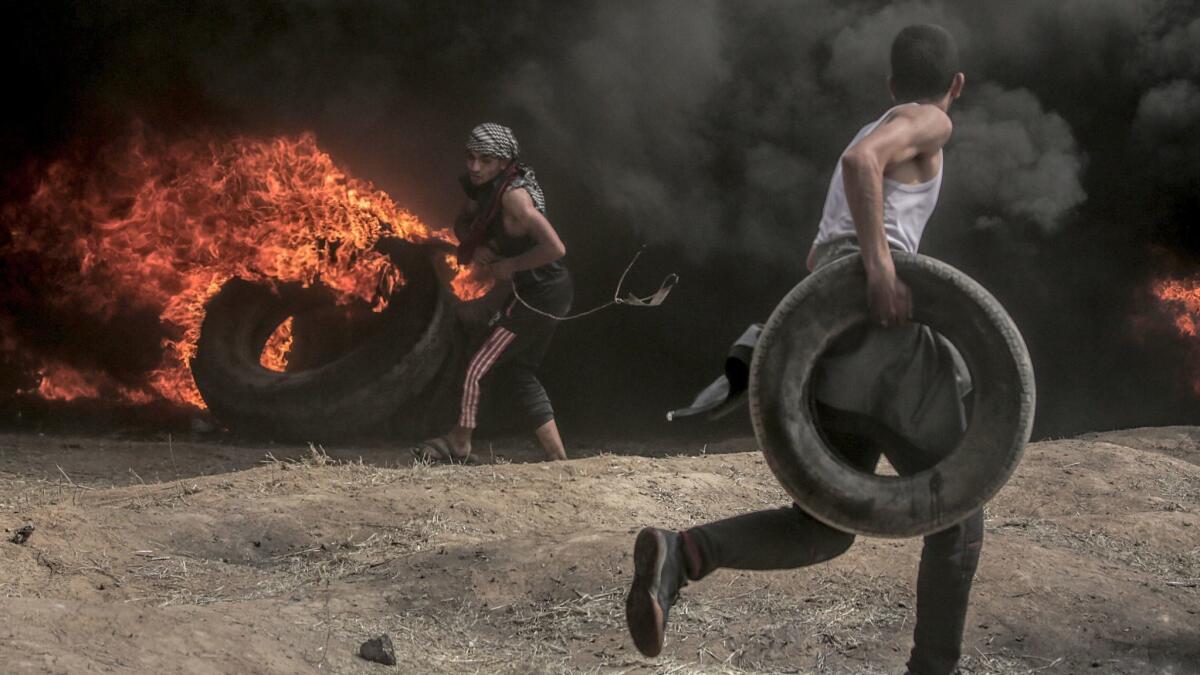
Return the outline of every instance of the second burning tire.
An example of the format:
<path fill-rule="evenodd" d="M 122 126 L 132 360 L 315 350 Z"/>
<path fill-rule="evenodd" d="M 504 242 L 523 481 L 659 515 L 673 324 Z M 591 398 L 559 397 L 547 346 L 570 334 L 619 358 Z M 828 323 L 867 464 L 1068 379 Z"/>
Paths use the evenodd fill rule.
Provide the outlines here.
<path fill-rule="evenodd" d="M 431 256 L 415 245 L 392 257 L 402 268 L 406 283 L 391 299 L 387 308 L 376 318 L 371 331 L 348 350 L 319 365 L 294 372 L 276 372 L 258 362 L 264 345 L 277 326 L 287 318 L 330 303 L 328 295 L 296 285 L 272 285 L 232 278 L 209 302 L 191 368 L 197 387 L 214 416 L 231 429 L 282 440 L 313 441 L 361 435 L 376 431 L 406 405 L 421 405 L 416 399 L 438 372 L 454 341 L 452 299 L 437 278 Z"/>

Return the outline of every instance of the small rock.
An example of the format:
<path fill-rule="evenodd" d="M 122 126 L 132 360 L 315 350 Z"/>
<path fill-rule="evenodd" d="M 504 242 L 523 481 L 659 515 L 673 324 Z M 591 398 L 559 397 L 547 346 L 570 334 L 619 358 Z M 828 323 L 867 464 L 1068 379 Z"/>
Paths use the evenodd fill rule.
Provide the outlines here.
<path fill-rule="evenodd" d="M 377 638 L 370 639 L 366 641 L 360 646 L 359 655 L 366 660 L 390 666 L 396 665 L 396 659 L 393 645 L 389 635 L 385 633 Z"/>
<path fill-rule="evenodd" d="M 32 523 L 29 523 L 18 529 L 10 539 L 11 542 L 17 544 L 24 544 L 31 536 L 35 529 Z"/>

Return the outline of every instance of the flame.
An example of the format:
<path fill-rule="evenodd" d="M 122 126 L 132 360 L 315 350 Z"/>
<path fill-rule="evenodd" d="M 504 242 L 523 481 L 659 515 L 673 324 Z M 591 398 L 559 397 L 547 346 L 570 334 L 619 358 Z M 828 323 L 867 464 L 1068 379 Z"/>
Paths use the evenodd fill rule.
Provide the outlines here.
<path fill-rule="evenodd" d="M 59 364 L 55 364 L 44 369 L 39 373 L 41 379 L 35 391 L 47 400 L 70 400 L 76 398 L 97 398 L 100 394 L 98 386 L 94 383 L 97 378 L 87 378 L 77 371 Z"/>
<path fill-rule="evenodd" d="M 285 371 L 288 363 L 288 356 L 291 350 L 293 337 L 292 332 L 293 317 L 289 317 L 277 327 L 264 346 L 260 359 L 261 365 L 268 369 L 279 372 Z"/>
<path fill-rule="evenodd" d="M 1178 330 L 1183 336 L 1196 337 L 1198 333 L 1197 325 L 1200 320 L 1200 278 L 1186 281 L 1174 280 L 1160 280 L 1154 284 L 1152 291 L 1158 299 L 1171 314 Z"/>
<path fill-rule="evenodd" d="M 1162 279 L 1153 284 L 1151 290 L 1159 302 L 1159 308 L 1170 317 L 1179 335 L 1186 338 L 1194 338 L 1200 335 L 1200 277 L 1185 280 L 1171 279 Z M 1200 375 L 1192 376 L 1192 387 L 1196 394 L 1200 396 Z M 1200 363 L 1200 345 L 1197 345 L 1193 357 Z"/>
<path fill-rule="evenodd" d="M 81 297 L 87 297 L 89 314 L 104 321 L 131 307 L 151 309 L 160 318 L 162 360 L 138 383 L 117 382 L 101 369 L 71 366 L 56 358 L 40 357 L 31 345 L 19 345 L 41 363 L 36 392 L 46 398 L 66 399 L 108 396 L 135 403 L 158 399 L 205 407 L 187 369 L 198 340 L 204 305 L 230 277 L 326 285 L 341 304 L 363 302 L 378 312 L 386 307 L 391 290 L 404 282 L 401 274 L 372 246 L 382 236 L 451 241 L 448 232 L 433 230 L 368 182 L 351 177 L 317 146 L 313 134 L 265 139 L 243 137 L 165 142 L 138 128 L 127 143 L 104 151 L 98 166 L 63 160 L 48 165 L 28 202 L 6 210 L 3 225 L 10 229 L 11 240 L 0 248 L 0 256 L 31 255 L 46 269 L 60 270 L 58 288 L 36 288 L 51 306 L 64 312 L 78 311 Z M 454 268 L 453 288 L 467 299 L 487 289 L 469 270 Z M 290 340 L 277 333 L 264 351 L 263 365 L 282 370 Z"/>
<path fill-rule="evenodd" d="M 449 281 L 453 291 L 457 297 L 465 301 L 477 299 L 483 296 L 493 287 L 496 280 L 478 267 L 466 266 L 459 265 L 455 254 L 447 254 L 445 258 L 446 266 L 455 276 Z"/>
<path fill-rule="evenodd" d="M 54 363 L 39 369 L 39 384 L 31 390 L 18 393 L 35 393 L 46 400 L 67 401 L 79 398 L 99 398 L 107 391 L 115 392 L 122 398 L 132 403 L 142 404 L 150 402 L 154 398 L 143 391 L 123 386 L 107 375 L 98 371 L 77 370 L 61 363 Z"/>

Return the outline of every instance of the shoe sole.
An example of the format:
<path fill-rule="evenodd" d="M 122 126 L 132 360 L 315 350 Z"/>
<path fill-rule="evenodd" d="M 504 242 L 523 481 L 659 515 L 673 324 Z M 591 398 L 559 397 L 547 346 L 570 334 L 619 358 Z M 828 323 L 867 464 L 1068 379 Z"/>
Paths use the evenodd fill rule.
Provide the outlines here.
<path fill-rule="evenodd" d="M 663 647 L 665 627 L 662 608 L 658 601 L 658 584 L 667 554 L 666 540 L 662 533 L 651 528 L 645 528 L 637 535 L 634 552 L 634 578 L 626 602 L 626 617 L 629 630 L 636 647 L 644 656 L 655 657 L 660 653 Z"/>

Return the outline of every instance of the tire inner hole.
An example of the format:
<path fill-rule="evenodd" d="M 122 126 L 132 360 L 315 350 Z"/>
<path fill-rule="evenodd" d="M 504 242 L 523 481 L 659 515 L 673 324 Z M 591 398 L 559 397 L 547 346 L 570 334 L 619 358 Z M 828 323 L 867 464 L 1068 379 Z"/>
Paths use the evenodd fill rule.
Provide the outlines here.
<path fill-rule="evenodd" d="M 896 464 L 904 465 L 905 473 L 912 473 L 934 467 L 959 444 L 965 432 L 965 421 L 970 419 L 974 396 L 973 388 L 962 394 L 960 386 L 956 391 L 962 403 L 963 423 L 961 429 L 946 428 L 937 447 L 921 447 L 878 416 L 859 411 L 835 407 L 818 400 L 816 392 L 821 391 L 826 378 L 840 376 L 845 380 L 845 369 L 835 374 L 829 366 L 838 361 L 846 365 L 848 356 L 863 348 L 867 340 L 880 340 L 877 327 L 864 323 L 853 327 L 835 339 L 823 353 L 809 380 L 805 398 L 815 425 L 827 447 L 847 466 L 859 471 L 890 478 L 898 478 L 900 474 Z M 916 341 L 935 340 L 941 336 L 924 324 L 912 323 L 906 327 L 891 329 L 883 343 L 916 351 Z M 950 368 L 949 362 L 942 362 L 952 357 L 940 347 L 933 351 L 925 351 L 915 358 L 938 359 L 938 368 Z M 917 401 L 881 401 L 878 405 L 904 405 L 919 408 Z M 868 391 L 872 383 L 862 376 L 862 381 L 844 385 L 858 387 L 858 391 Z M 861 373 L 880 373 L 879 377 L 888 377 L 884 370 L 862 368 Z M 953 380 L 945 380 L 941 386 L 948 387 Z M 928 329 L 926 335 L 917 334 Z"/>

